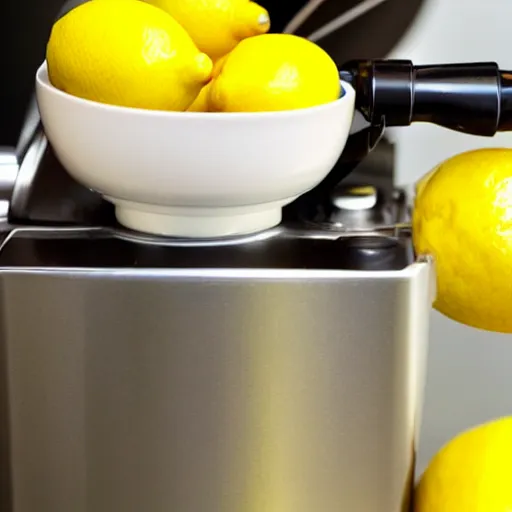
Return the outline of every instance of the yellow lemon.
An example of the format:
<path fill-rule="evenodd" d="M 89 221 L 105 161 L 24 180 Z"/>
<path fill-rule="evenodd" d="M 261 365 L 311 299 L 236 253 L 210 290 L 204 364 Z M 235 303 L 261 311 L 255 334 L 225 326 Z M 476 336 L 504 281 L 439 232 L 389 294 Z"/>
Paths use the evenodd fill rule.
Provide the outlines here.
<path fill-rule="evenodd" d="M 201 91 L 192 104 L 187 110 L 190 112 L 209 112 L 209 106 L 208 99 L 210 83 L 201 89 Z"/>
<path fill-rule="evenodd" d="M 137 0 L 93 0 L 78 6 L 54 24 L 47 47 L 47 61 L 50 81 L 55 87 L 75 96 L 94 101 L 121 106 L 149 109 L 184 111 L 191 105 L 211 75 L 212 63 L 208 56 L 200 52 L 186 32 L 171 16 L 153 6 Z"/>
<path fill-rule="evenodd" d="M 434 175 L 437 170 L 437 166 L 430 171 L 424 175 L 421 179 L 416 182 L 415 187 L 415 192 L 416 196 L 420 195 L 422 191 L 428 182 L 430 178 Z"/>
<path fill-rule="evenodd" d="M 267 11 L 257 3 L 246 0 L 145 0 L 162 9 L 174 17 L 185 29 L 190 35 L 200 50 L 215 60 L 227 54 L 242 40 L 249 37 L 265 33 L 270 29 L 270 19 Z"/>
<path fill-rule="evenodd" d="M 485 330 L 512 333 L 512 317 L 511 313 L 512 295 L 512 149 L 482 149 L 461 154 L 449 159 L 437 167 L 418 185 L 413 215 L 413 239 L 416 253 L 433 255 L 436 264 L 437 282 L 437 298 L 433 306 L 447 316 L 461 323 Z"/>
<path fill-rule="evenodd" d="M 414 504 L 414 512 L 509 512 L 512 508 L 512 417 L 507 417 L 476 427 L 461 434 L 445 445 L 433 459 L 420 480 L 415 493 Z"/>
<path fill-rule="evenodd" d="M 202 90 L 188 110 L 192 112 L 209 112 L 209 92 L 212 82 L 209 82 Z M 215 79 L 219 74 L 226 57 L 226 55 L 216 61 L 213 67 L 212 75 L 212 79 Z"/>
<path fill-rule="evenodd" d="M 310 107 L 330 102 L 339 98 L 341 90 L 339 74 L 336 64 L 325 51 L 315 44 L 298 36 L 286 34 L 265 34 L 243 40 L 227 55 L 218 75 L 211 83 L 208 100 L 211 110 L 222 112 L 246 112 L 292 110 Z"/>

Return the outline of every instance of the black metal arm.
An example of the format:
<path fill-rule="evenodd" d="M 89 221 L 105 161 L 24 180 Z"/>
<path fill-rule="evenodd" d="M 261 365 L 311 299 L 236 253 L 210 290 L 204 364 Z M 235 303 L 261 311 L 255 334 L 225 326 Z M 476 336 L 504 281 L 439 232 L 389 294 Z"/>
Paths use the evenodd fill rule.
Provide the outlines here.
<path fill-rule="evenodd" d="M 512 131 L 512 72 L 500 70 L 496 63 L 478 63 L 414 66 L 411 61 L 391 60 L 377 60 L 373 61 L 353 61 L 345 64 L 340 72 L 342 79 L 350 83 L 356 91 L 356 108 L 361 111 L 371 125 L 380 125 L 384 122 L 385 126 L 406 126 L 414 122 L 427 122 L 468 134 L 483 136 L 493 136 L 498 131 Z"/>

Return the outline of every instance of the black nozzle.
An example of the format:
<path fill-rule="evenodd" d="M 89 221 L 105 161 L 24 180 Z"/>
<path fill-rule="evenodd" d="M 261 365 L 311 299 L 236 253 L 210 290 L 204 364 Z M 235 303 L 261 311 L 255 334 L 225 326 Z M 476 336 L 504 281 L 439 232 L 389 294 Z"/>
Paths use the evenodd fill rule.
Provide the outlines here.
<path fill-rule="evenodd" d="M 504 132 L 512 131 L 512 71 L 500 71 L 500 116 L 497 131 Z"/>
<path fill-rule="evenodd" d="M 356 91 L 356 106 L 371 124 L 382 124 L 383 119 L 386 126 L 406 126 L 414 122 L 428 122 L 464 133 L 483 136 L 493 136 L 497 131 L 512 131 L 512 72 L 501 71 L 496 63 L 479 63 L 415 66 L 410 61 L 394 60 L 376 60 L 374 61 L 353 61 L 344 66 L 340 73 L 342 79 L 352 84 Z"/>

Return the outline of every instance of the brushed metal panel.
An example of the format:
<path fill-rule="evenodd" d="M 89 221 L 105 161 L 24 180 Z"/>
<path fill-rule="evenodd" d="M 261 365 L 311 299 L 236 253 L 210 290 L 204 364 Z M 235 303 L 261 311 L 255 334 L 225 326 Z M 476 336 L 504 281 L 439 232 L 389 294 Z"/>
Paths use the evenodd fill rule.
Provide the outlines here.
<path fill-rule="evenodd" d="M 14 512 L 298 512 L 351 510 L 389 512 L 405 510 L 412 476 L 422 391 L 428 320 L 431 300 L 430 265 L 417 263 L 400 272 L 179 270 L 171 271 L 117 270 L 101 271 L 4 270 L 0 275 L 3 305 L 2 343 L 6 350 Z"/>

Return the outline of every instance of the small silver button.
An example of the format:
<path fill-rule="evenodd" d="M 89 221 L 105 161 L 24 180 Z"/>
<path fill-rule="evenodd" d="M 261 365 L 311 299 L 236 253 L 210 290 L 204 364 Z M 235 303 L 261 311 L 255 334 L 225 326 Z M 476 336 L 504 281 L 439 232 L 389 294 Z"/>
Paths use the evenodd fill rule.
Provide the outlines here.
<path fill-rule="evenodd" d="M 358 211 L 369 210 L 373 208 L 377 205 L 378 197 L 378 193 L 375 187 L 368 185 L 354 185 L 338 187 L 331 196 L 332 203 L 338 210 L 353 211 Z"/>

